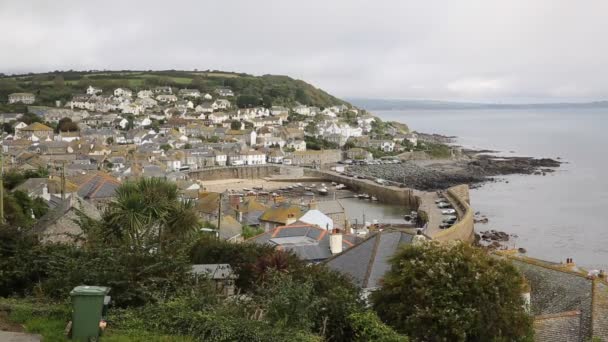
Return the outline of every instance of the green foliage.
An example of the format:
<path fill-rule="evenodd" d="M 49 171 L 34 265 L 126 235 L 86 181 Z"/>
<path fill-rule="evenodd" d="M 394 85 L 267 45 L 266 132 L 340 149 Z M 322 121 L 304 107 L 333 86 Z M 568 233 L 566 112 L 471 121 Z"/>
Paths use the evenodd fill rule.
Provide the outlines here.
<path fill-rule="evenodd" d="M 348 318 L 354 331 L 354 342 L 365 342 L 369 341 L 384 342 L 407 342 L 409 338 L 398 334 L 388 326 L 383 323 L 378 317 L 376 313 L 372 311 L 365 311 L 351 314 Z"/>
<path fill-rule="evenodd" d="M 231 129 L 234 130 L 240 130 L 241 128 L 241 122 L 237 120 L 232 120 L 230 126 Z"/>
<path fill-rule="evenodd" d="M 245 225 L 243 227 L 243 234 L 242 234 L 244 239 L 247 239 L 260 234 L 264 233 L 264 229 L 260 227 L 253 227 Z"/>
<path fill-rule="evenodd" d="M 532 321 L 524 310 L 521 292 L 522 278 L 513 266 L 505 261 L 490 257 L 483 251 L 462 243 L 449 244 L 429 243 L 415 246 L 410 245 L 398 252 L 391 261 L 391 269 L 385 276 L 382 288 L 372 294 L 373 307 L 387 324 L 416 340 L 477 341 L 528 341 L 532 335 Z"/>
<path fill-rule="evenodd" d="M 172 149 L 172 146 L 169 144 L 164 144 L 160 145 L 160 148 L 166 152 L 171 149 Z"/>
<path fill-rule="evenodd" d="M 451 157 L 451 149 L 448 145 L 437 143 L 425 142 L 419 143 L 419 149 L 424 150 L 427 154 L 433 158 L 438 158 L 438 159 Z"/>
<path fill-rule="evenodd" d="M 305 140 L 307 149 L 310 150 L 315 150 L 334 149 L 338 149 L 339 147 L 340 146 L 336 143 L 330 142 L 322 138 L 315 137 L 311 136 L 305 136 Z"/>
<path fill-rule="evenodd" d="M 60 119 L 57 125 L 56 132 L 71 132 L 78 131 L 79 129 L 78 125 L 69 118 L 63 118 L 61 119 Z"/>
<path fill-rule="evenodd" d="M 140 179 L 135 182 L 124 182 L 116 191 L 116 196 L 103 213 L 99 232 L 104 240 L 109 242 L 113 241 L 125 244 L 131 248 L 136 249 L 162 248 L 165 243 L 194 236 L 201 223 L 195 210 L 193 201 L 183 201 L 178 198 L 178 190 L 176 184 L 162 179 L 153 178 L 151 179 Z"/>
<path fill-rule="evenodd" d="M 248 108 L 255 107 L 261 105 L 262 102 L 260 98 L 254 95 L 241 95 L 237 97 L 236 103 L 239 108 Z"/>
<path fill-rule="evenodd" d="M 15 170 L 11 170 L 4 174 L 3 182 L 4 180 L 4 185 L 7 189 L 11 190 L 24 182 L 30 178 L 43 178 L 48 177 L 49 173 L 47 169 L 41 167 L 36 170 L 29 170 L 21 172 Z"/>

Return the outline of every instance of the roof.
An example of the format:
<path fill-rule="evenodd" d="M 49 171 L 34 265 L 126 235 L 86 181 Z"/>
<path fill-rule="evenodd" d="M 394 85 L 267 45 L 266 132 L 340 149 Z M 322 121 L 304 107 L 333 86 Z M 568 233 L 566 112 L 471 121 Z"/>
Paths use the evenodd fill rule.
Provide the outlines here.
<path fill-rule="evenodd" d="M 241 203 L 240 203 L 232 207 L 236 210 L 239 210 L 240 212 L 247 213 L 253 211 L 259 211 L 263 212 L 268 209 L 265 205 L 255 200 L 255 198 L 249 197 L 248 197 Z"/>
<path fill-rule="evenodd" d="M 296 223 L 292 225 L 277 227 L 269 231 L 252 238 L 246 241 L 261 244 L 268 244 L 282 250 L 293 252 L 301 259 L 309 261 L 319 261 L 324 260 L 332 256 L 329 246 L 329 234 L 327 230 L 311 224 Z M 342 247 L 345 250 L 353 246 L 357 240 L 355 236 L 347 234 L 343 234 Z"/>
<path fill-rule="evenodd" d="M 552 263 L 520 255 L 508 255 L 507 252 L 497 254 L 510 260 L 513 264 L 524 276 L 531 289 L 530 295 L 531 313 L 536 316 L 558 315 L 574 311 L 580 312 L 580 335 L 587 338 L 592 336 L 592 326 L 594 298 L 594 280 L 588 278 L 586 272 L 575 267 L 557 263 Z M 607 296 L 606 289 L 603 295 Z"/>
<path fill-rule="evenodd" d="M 117 188 L 119 187 L 120 183 L 117 179 L 106 173 L 102 172 L 93 172 L 82 175 L 78 175 L 69 179 L 78 186 L 77 195 L 85 199 L 97 199 L 113 197 Z"/>
<path fill-rule="evenodd" d="M 208 278 L 217 280 L 226 279 L 234 279 L 238 277 L 234 272 L 230 264 L 196 264 L 192 266 L 191 273 L 197 275 L 206 275 Z"/>
<path fill-rule="evenodd" d="M 297 220 L 306 223 L 315 225 L 327 230 L 332 231 L 334 227 L 334 223 L 333 220 L 319 210 L 317 209 L 311 209 Z"/>
<path fill-rule="evenodd" d="M 348 250 L 332 258 L 327 261 L 327 266 L 332 269 L 351 276 L 354 283 L 362 288 L 376 288 L 380 286 L 381 280 L 390 268 L 389 260 L 397 251 L 400 245 L 411 243 L 413 235 L 399 231 L 384 231 L 375 234 Z"/>
<path fill-rule="evenodd" d="M 235 219 L 234 217 L 230 216 L 222 216 L 220 223 L 219 233 L 220 237 L 225 240 L 229 240 L 238 236 L 242 235 L 242 224 Z"/>
<path fill-rule="evenodd" d="M 35 122 L 20 130 L 22 131 L 53 131 L 53 129 L 43 124 L 38 122 Z"/>
<path fill-rule="evenodd" d="M 537 316 L 534 320 L 534 341 L 541 342 L 568 341 L 582 341 L 580 327 L 581 313 L 578 311 L 571 311 L 559 314 Z"/>
<path fill-rule="evenodd" d="M 260 221 L 265 221 L 278 223 L 282 224 L 286 223 L 289 215 L 294 215 L 294 218 L 299 218 L 302 214 L 300 207 L 292 205 L 288 203 L 284 203 L 277 206 L 267 209 L 264 213 L 260 218 Z"/>
<path fill-rule="evenodd" d="M 219 206 L 219 199 L 220 193 L 212 192 L 205 192 L 200 194 L 196 206 L 197 210 L 207 214 L 217 214 Z"/>

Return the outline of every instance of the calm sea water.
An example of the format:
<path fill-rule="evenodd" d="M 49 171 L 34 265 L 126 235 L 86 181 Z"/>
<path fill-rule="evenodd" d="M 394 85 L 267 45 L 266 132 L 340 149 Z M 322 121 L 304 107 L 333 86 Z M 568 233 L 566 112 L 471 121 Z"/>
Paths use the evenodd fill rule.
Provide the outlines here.
<path fill-rule="evenodd" d="M 577 110 L 512 110 L 380 111 L 375 113 L 384 120 L 392 120 L 407 123 L 412 130 L 458 136 L 457 143 L 466 147 L 494 149 L 506 155 L 560 158 L 565 162 L 555 173 L 547 176 L 527 176 L 517 175 L 502 177 L 509 182 L 490 183 L 471 191 L 472 207 L 491 219 L 487 225 L 476 224 L 476 230 L 496 229 L 519 235 L 513 245 L 526 248 L 531 256 L 553 261 L 563 260 L 567 257 L 572 257 L 576 263 L 586 267 L 608 269 L 608 179 L 606 173 L 608 166 L 608 109 Z"/>

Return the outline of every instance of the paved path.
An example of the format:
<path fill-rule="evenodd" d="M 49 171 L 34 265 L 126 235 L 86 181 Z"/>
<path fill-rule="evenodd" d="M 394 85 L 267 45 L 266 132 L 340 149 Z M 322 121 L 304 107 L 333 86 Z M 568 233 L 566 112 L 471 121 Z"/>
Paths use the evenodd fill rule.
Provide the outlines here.
<path fill-rule="evenodd" d="M 440 209 L 436 206 L 435 202 L 439 197 L 436 192 L 432 192 L 416 191 L 415 195 L 421 199 L 419 210 L 425 211 L 428 215 L 428 220 L 427 227 L 424 233 L 429 236 L 432 237 L 439 232 L 442 231 L 439 227 L 443 220 L 443 216 Z"/>
<path fill-rule="evenodd" d="M 0 341 L 5 342 L 40 342 L 41 340 L 41 336 L 32 334 L 12 332 L 8 332 L 0 331 Z"/>

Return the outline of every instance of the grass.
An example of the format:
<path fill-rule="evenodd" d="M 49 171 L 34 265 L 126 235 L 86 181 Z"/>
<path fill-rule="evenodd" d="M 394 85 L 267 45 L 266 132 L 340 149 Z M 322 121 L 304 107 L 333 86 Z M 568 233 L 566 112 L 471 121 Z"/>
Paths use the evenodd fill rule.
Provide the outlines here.
<path fill-rule="evenodd" d="M 62 303 L 53 304 L 47 303 L 42 303 L 30 300 L 0 299 L 0 310 L 7 310 L 11 313 L 8 318 L 11 322 L 21 324 L 27 332 L 41 335 L 44 341 L 63 342 L 72 341 L 63 334 L 68 321 L 70 313 L 68 304 Z M 177 336 L 160 335 L 145 331 L 135 330 L 114 330 L 110 325 L 100 340 L 106 342 L 194 342 L 195 340 L 189 337 Z"/>

